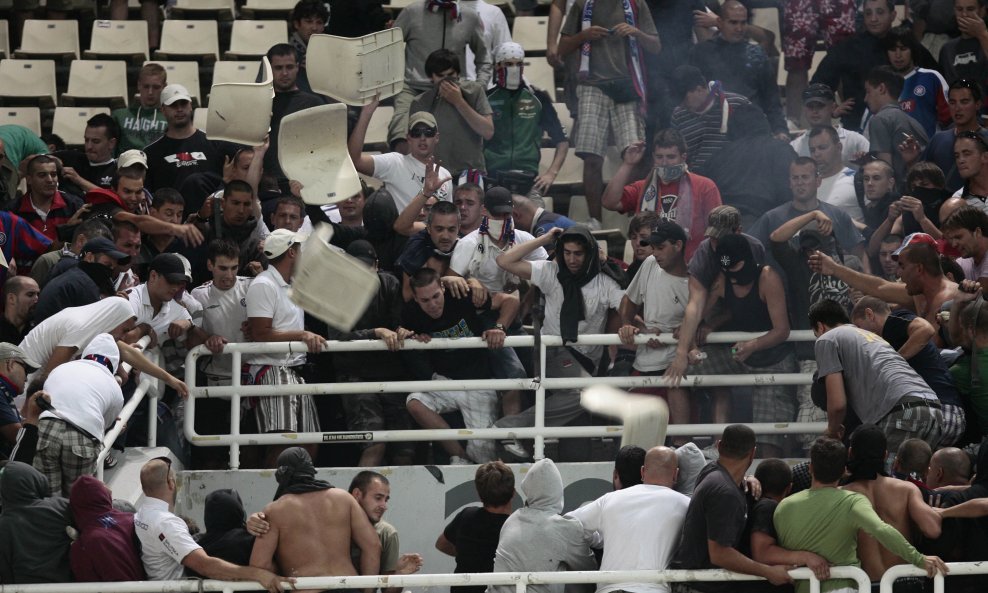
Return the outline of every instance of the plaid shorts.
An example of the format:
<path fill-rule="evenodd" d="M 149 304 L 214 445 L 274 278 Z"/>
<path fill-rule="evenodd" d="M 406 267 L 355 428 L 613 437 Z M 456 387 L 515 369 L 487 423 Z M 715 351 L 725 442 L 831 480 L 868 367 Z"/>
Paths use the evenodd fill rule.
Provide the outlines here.
<path fill-rule="evenodd" d="M 638 109 L 638 101 L 617 104 L 600 89 L 589 85 L 582 84 L 577 87 L 579 125 L 575 131 L 575 151 L 577 155 L 590 154 L 603 157 L 607 147 L 608 131 L 612 132 L 616 146 L 621 150 L 645 137 L 644 123 Z"/>
<path fill-rule="evenodd" d="M 875 423 L 886 436 L 889 455 L 886 464 L 886 470 L 891 469 L 891 463 L 902 442 L 910 438 L 918 438 L 926 442 L 934 449 L 940 444 L 943 421 L 943 416 L 941 409 L 923 405 L 902 409 L 898 406 Z M 899 404 L 910 402 L 921 398 L 917 396 L 907 396 L 901 399 Z"/>
<path fill-rule="evenodd" d="M 42 418 L 39 423 L 39 432 L 37 449 L 33 463 L 34 467 L 48 479 L 51 495 L 69 496 L 71 486 L 78 477 L 85 475 L 94 475 L 97 458 L 102 447 L 101 443 L 84 434 L 79 430 L 58 418 Z"/>
<path fill-rule="evenodd" d="M 287 396 L 250 398 L 257 401 L 255 411 L 258 433 L 283 432 L 320 432 L 317 410 L 311 395 L 301 394 Z M 292 367 L 265 365 L 243 365 L 242 385 L 304 385 L 304 381 Z"/>
<path fill-rule="evenodd" d="M 408 395 L 406 403 L 416 400 L 435 413 L 442 414 L 457 411 L 461 412 L 466 429 L 479 429 L 491 427 L 497 417 L 498 400 L 496 390 L 476 390 L 474 391 L 448 391 L 414 392 Z M 493 440 L 474 439 L 469 441 L 465 452 L 474 462 L 483 463 L 494 459 L 495 448 Z"/>
<path fill-rule="evenodd" d="M 794 373 L 798 368 L 794 353 L 790 353 L 777 363 L 762 367 L 753 367 L 734 359 L 729 345 L 710 345 L 703 350 L 709 356 L 693 370 L 693 374 L 704 375 Z M 793 385 L 752 386 L 752 423 L 792 422 L 796 416 L 796 403 Z M 785 435 L 758 435 L 757 442 L 782 447 L 785 441 Z"/>
<path fill-rule="evenodd" d="M 812 385 L 801 385 L 797 387 L 796 395 L 798 404 L 798 410 L 796 416 L 796 422 L 823 422 L 827 421 L 827 415 L 825 411 L 814 404 L 811 397 Z M 799 362 L 799 373 L 814 373 L 818 368 L 815 360 L 804 360 Z M 803 435 L 798 435 L 798 439 L 801 444 L 804 451 L 808 451 L 813 442 L 818 438 L 819 434 L 805 434 Z"/>
<path fill-rule="evenodd" d="M 952 446 L 959 441 L 966 431 L 966 416 L 963 407 L 953 405 L 943 404 L 942 409 L 942 429 L 939 447 L 945 447 Z"/>

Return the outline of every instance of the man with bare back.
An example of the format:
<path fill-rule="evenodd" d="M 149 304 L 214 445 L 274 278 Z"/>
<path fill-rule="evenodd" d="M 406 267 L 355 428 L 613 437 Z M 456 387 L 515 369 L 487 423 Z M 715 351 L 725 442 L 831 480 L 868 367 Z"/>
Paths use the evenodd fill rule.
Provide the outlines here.
<path fill-rule="evenodd" d="M 333 487 L 327 482 L 315 479 L 315 469 L 307 452 L 299 446 L 285 450 L 278 458 L 276 476 L 279 485 L 274 500 L 263 509 L 263 516 L 270 526 L 266 535 L 256 538 L 251 557 L 251 566 L 269 569 L 278 566 L 282 572 L 291 576 L 353 576 L 359 573 L 350 560 L 350 539 L 361 549 L 359 575 L 376 575 L 379 571 L 381 544 L 376 532 L 359 504 L 348 492 Z"/>
<path fill-rule="evenodd" d="M 893 527 L 911 543 L 915 545 L 922 535 L 931 539 L 937 539 L 941 533 L 941 518 L 935 509 L 925 503 L 919 489 L 915 484 L 886 476 L 883 471 L 887 454 L 886 436 L 876 425 L 866 424 L 858 427 L 851 435 L 847 466 L 850 473 L 849 481 L 843 489 L 862 494 L 869 499 L 875 511 L 882 520 Z M 866 533 L 858 531 L 858 555 L 862 567 L 873 581 L 878 581 L 889 567 L 907 562 Z M 923 591 L 924 579 L 900 579 L 895 590 L 912 591 Z"/>

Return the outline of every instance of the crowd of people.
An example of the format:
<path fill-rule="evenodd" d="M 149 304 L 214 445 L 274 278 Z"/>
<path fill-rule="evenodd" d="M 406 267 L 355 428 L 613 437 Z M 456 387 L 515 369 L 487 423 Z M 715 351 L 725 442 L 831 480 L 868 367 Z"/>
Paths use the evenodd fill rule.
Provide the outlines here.
<path fill-rule="evenodd" d="M 986 6 L 982 0 L 909 1 L 908 21 L 896 27 L 892 0 L 782 1 L 782 57 L 771 33 L 751 23 L 751 0 L 553 0 L 549 9 L 546 58 L 564 82 L 565 106 L 528 82 L 524 67 L 534 59 L 514 40 L 502 11 L 480 0 L 418 0 L 391 19 L 376 3 L 300 1 L 290 15 L 291 41 L 269 48 L 274 90 L 270 138 L 257 147 L 215 141 L 193 123 L 193 95 L 152 61 L 137 72 L 135 105 L 89 119 L 82 151 L 15 125 L 0 126 L 5 175 L 0 190 L 3 313 L 0 331 L 0 453 L 7 458 L 0 531 L 19 537 L 16 508 L 54 509 L 84 535 L 93 515 L 125 531 L 105 538 L 121 546 L 140 538 L 141 551 L 118 554 L 122 578 L 178 578 L 185 569 L 210 577 L 256 579 L 275 591 L 279 575 L 404 573 L 418 569 L 422 558 L 398 556 L 397 535 L 380 520 L 388 494 L 384 476 L 369 474 L 346 495 L 315 479 L 315 467 L 422 463 L 481 464 L 477 484 L 484 507 L 454 519 L 436 543 L 467 571 L 518 570 L 536 560 L 594 567 L 588 550 L 619 530 L 603 555 L 603 568 L 632 568 L 634 546 L 650 550 L 660 567 L 727 568 L 784 584 L 791 565 L 862 564 L 873 578 L 900 560 L 943 571 L 943 563 L 910 545 L 949 559 L 984 559 L 981 481 L 970 470 L 988 427 L 988 312 L 982 314 L 988 271 L 988 132 L 980 125 L 988 76 Z M 824 435 L 756 434 L 736 424 L 704 452 L 718 459 L 678 496 L 683 455 L 700 451 L 684 436 L 632 459 L 621 480 L 628 486 L 640 469 L 645 485 L 613 493 L 559 520 L 558 481 L 550 461 L 529 472 L 526 513 L 509 524 L 514 475 L 500 462 L 532 459 L 529 441 L 451 440 L 424 445 L 367 441 L 357 446 L 245 447 L 240 466 L 275 468 L 284 493 L 247 525 L 237 493 L 223 491 L 207 501 L 207 535 L 197 544 L 171 510 L 176 481 L 166 457 L 149 463 L 140 476 L 148 502 L 132 517 L 109 510 L 106 489 L 92 479 L 105 437 L 144 372 L 163 381 L 168 391 L 156 410 L 140 408 L 115 446 L 145 444 L 147 417 L 158 417 L 158 438 L 186 468 L 226 468 L 225 449 L 189 446 L 181 429 L 189 387 L 181 379 L 187 351 L 202 344 L 212 353 L 199 361 L 200 386 L 246 385 L 496 379 L 617 375 L 651 377 L 635 394 L 666 399 L 672 424 L 825 422 Z M 310 35 L 329 32 L 353 37 L 394 25 L 405 38 L 405 87 L 397 96 L 351 108 L 346 150 L 357 171 L 382 183 L 330 206 L 307 205 L 281 165 L 292 148 L 278 145 L 282 118 L 330 100 L 312 91 L 306 70 L 327 57 L 306 54 Z M 302 393 L 244 399 L 242 434 L 533 426 L 533 394 L 522 390 L 470 389 L 315 397 Z M 333 225 L 332 245 L 377 275 L 378 289 L 355 326 L 343 331 L 304 312 L 289 296 L 307 238 L 318 224 Z M 2 582 L 89 579 L 97 567 L 72 559 L 64 529 L 42 554 L 29 545 L 15 550 L 54 564 L 23 568 L 1 552 Z M 576 221 L 551 210 L 545 195 L 563 203 L 573 190 L 555 184 L 572 145 L 581 161 L 588 217 Z M 552 390 L 544 402 L 547 427 L 600 422 L 581 407 L 577 390 Z M 214 398 L 196 401 L 195 430 L 201 435 L 230 433 L 230 401 Z M 628 215 L 628 262 L 610 255 L 599 231 L 604 209 Z M 697 375 L 783 375 L 814 372 L 812 386 L 760 379 L 744 387 L 698 387 Z M 533 366 L 532 349 L 503 346 L 529 324 L 566 342 Z M 226 343 L 303 342 L 309 352 L 245 354 L 235 369 Z M 393 105 L 385 153 L 366 152 L 368 129 L 382 101 Z M 748 513 L 739 488 L 757 445 L 764 499 Z M 480 336 L 487 349 L 408 350 L 405 342 Z M 380 339 L 388 351 L 323 352 L 326 340 Z M 624 521 L 669 523 L 658 541 L 628 538 Z M 767 459 L 810 457 L 800 495 L 786 465 Z M 535 544 L 527 530 L 546 522 L 564 550 Z M 707 344 L 711 331 L 751 332 L 758 337 L 731 344 Z M 617 334 L 620 346 L 579 344 L 581 334 Z M 157 43 L 158 3 L 148 0 L 146 8 L 152 47 Z M 345 541 L 317 527 L 324 523 L 352 535 L 353 560 L 346 560 Z M 64 1 L 46 6 L 48 17 L 69 16 L 81 7 Z M 617 146 L 621 162 L 605 181 L 608 147 Z M 39 16 L 36 5 L 15 0 L 17 18 Z M 791 330 L 812 330 L 816 342 L 790 341 Z M 779 58 L 788 74 L 783 95 L 775 80 Z M 602 587 L 650 593 L 663 585 Z M 310 557 L 317 547 L 337 550 L 340 557 Z M 154 364 L 135 343 L 162 352 Z M 851 555 L 855 530 L 870 534 Z M 813 52 L 822 45 L 827 53 L 813 71 Z M 676 345 L 648 338 L 672 333 Z M 933 499 L 962 510 L 934 510 Z M 476 548 L 479 532 L 495 547 Z M 629 515 L 631 506 L 659 515 Z"/>

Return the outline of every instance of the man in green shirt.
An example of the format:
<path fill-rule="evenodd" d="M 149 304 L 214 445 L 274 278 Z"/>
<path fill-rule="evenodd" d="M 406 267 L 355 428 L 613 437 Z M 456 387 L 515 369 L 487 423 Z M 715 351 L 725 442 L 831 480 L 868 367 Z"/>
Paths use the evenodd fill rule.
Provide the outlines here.
<path fill-rule="evenodd" d="M 164 134 L 167 124 L 160 107 L 160 95 L 167 83 L 167 72 L 159 63 L 148 63 L 142 67 L 139 73 L 137 87 L 140 100 L 134 105 L 113 111 L 112 116 L 120 127 L 121 135 L 118 149 L 120 153 L 132 149 L 141 150 Z"/>
<path fill-rule="evenodd" d="M 931 578 L 938 573 L 947 574 L 947 567 L 941 559 L 935 556 L 924 556 L 909 544 L 897 530 L 880 519 L 865 496 L 837 488 L 838 482 L 843 475 L 847 459 L 847 450 L 839 440 L 820 438 L 811 446 L 810 455 L 811 488 L 784 499 L 777 507 L 773 518 L 780 546 L 792 550 L 806 550 L 820 555 L 836 566 L 860 566 L 857 554 L 857 533 L 860 529 L 878 540 L 881 545 L 914 565 L 925 569 Z M 833 579 L 823 583 L 822 592 L 857 590 L 852 580 Z M 807 581 L 797 583 L 797 593 L 806 593 L 810 587 Z"/>

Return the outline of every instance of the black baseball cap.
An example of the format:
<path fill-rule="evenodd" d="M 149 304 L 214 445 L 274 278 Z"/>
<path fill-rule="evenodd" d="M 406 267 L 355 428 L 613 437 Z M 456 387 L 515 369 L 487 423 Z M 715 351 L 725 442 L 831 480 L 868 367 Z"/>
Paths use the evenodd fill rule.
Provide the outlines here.
<path fill-rule="evenodd" d="M 666 241 L 673 243 L 681 241 L 685 244 L 688 240 L 685 230 L 677 224 L 667 220 L 661 220 L 652 227 L 650 237 L 646 240 L 640 242 L 642 246 L 659 245 Z"/>
<path fill-rule="evenodd" d="M 150 265 L 149 270 L 157 273 L 162 276 L 170 283 L 174 284 L 185 283 L 187 279 L 185 272 L 185 267 L 181 259 L 175 253 L 163 253 L 155 256 Z"/>
<path fill-rule="evenodd" d="M 377 256 L 376 251 L 371 243 L 361 238 L 350 243 L 345 250 L 347 254 L 361 261 L 369 266 L 373 266 L 377 261 Z"/>
<path fill-rule="evenodd" d="M 513 200 L 511 192 L 507 189 L 503 187 L 495 187 L 486 191 L 484 201 L 484 206 L 490 214 L 510 214 L 513 209 Z"/>
<path fill-rule="evenodd" d="M 90 253 L 99 254 L 106 254 L 116 260 L 118 264 L 124 265 L 130 262 L 130 256 L 120 251 L 110 239 L 103 237 L 98 237 L 89 240 L 84 245 L 81 251 L 82 254 Z"/>
<path fill-rule="evenodd" d="M 815 83 L 810 85 L 803 91 L 802 96 L 803 104 L 816 103 L 823 103 L 836 101 L 834 91 L 828 85 L 820 83 Z"/>

